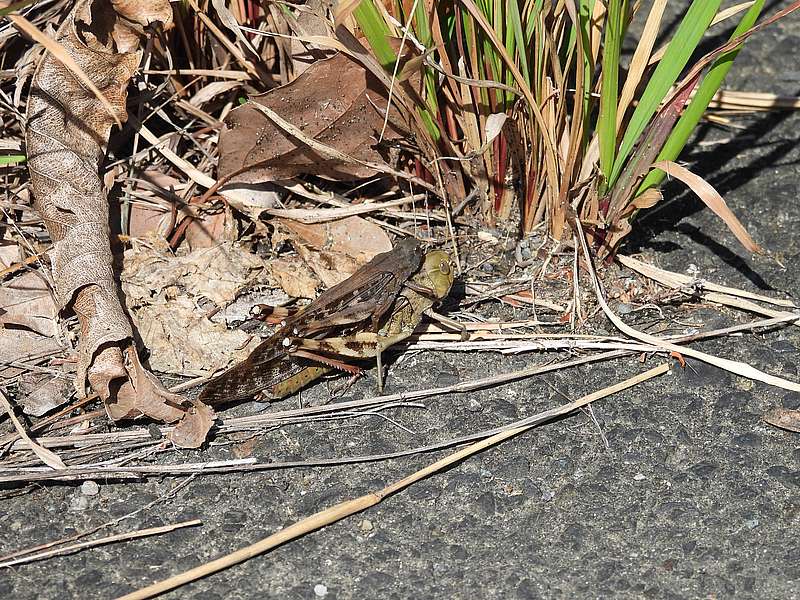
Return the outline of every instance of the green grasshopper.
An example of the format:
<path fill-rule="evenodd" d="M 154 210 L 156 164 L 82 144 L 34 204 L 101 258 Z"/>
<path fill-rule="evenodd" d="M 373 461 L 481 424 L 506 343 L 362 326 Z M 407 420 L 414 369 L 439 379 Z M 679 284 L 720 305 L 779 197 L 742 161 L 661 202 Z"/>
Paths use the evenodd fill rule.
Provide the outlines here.
<path fill-rule="evenodd" d="M 393 250 L 377 256 L 348 279 L 323 293 L 304 309 L 283 323 L 277 332 L 259 345 L 248 358 L 212 380 L 204 387 L 199 398 L 207 404 L 219 404 L 252 397 L 262 391 L 274 399 L 286 397 L 334 368 L 357 374 L 361 369 L 340 361 L 335 357 L 379 358 L 381 350 L 411 334 L 413 327 L 399 339 L 393 337 L 404 331 L 400 324 L 402 320 L 417 324 L 421 318 L 423 309 L 413 312 L 424 303 L 412 294 L 427 293 L 430 298 L 429 309 L 439 293 L 443 298 L 449 290 L 445 291 L 423 275 L 427 268 L 414 277 L 421 283 L 408 282 L 410 275 L 419 269 L 423 254 L 417 240 L 407 239 L 397 244 Z M 363 326 L 369 320 L 375 336 L 374 350 L 369 350 L 369 341 L 346 337 Z M 452 267 L 447 253 L 433 252 L 444 264 L 452 284 Z M 334 345 L 316 348 L 316 344 L 329 337 Z"/>

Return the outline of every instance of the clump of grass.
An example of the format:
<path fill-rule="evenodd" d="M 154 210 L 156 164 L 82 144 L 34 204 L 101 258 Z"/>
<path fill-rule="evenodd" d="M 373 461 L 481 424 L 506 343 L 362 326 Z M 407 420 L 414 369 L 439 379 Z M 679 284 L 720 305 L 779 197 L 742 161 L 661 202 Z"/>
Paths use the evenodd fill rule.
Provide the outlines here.
<path fill-rule="evenodd" d="M 723 81 L 746 37 L 766 22 L 754 28 L 765 1 L 748 2 L 720 12 L 720 0 L 692 0 L 673 35 L 661 49 L 656 46 L 667 0 L 654 0 L 626 71 L 622 67 L 622 43 L 633 37 L 628 28 L 641 3 L 624 0 L 571 0 L 564 2 L 520 0 L 395 1 L 385 5 L 374 0 L 362 0 L 352 14 L 377 58 L 388 72 L 395 71 L 396 55 L 388 41 L 392 37 L 411 43 L 425 52 L 419 64 L 424 82 L 415 109 L 423 118 L 428 146 L 441 156 L 456 157 L 445 161 L 433 160 L 429 168 L 438 169 L 443 161 L 450 180 L 458 180 L 464 189 L 477 188 L 484 199 L 482 213 L 489 221 L 508 218 L 518 198 L 524 232 L 544 223 L 550 235 L 557 240 L 569 235 L 568 220 L 575 214 L 586 225 L 599 254 L 611 254 L 629 232 L 636 213 L 661 199 L 657 189 L 665 173 L 651 167 L 656 161 L 675 161 Z M 691 62 L 708 31 L 719 23 L 734 24 L 729 43 L 702 58 Z M 508 117 L 499 135 L 486 125 L 497 113 Z M 798 8 L 796 3 L 771 18 L 770 22 Z"/>

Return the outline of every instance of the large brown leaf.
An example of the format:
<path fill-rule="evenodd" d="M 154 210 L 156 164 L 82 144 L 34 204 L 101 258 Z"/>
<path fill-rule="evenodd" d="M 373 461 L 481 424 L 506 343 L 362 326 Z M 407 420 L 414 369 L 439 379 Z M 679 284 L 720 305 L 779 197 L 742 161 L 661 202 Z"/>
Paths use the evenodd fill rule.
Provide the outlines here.
<path fill-rule="evenodd" d="M 385 87 L 359 64 L 341 53 L 330 58 L 316 62 L 294 81 L 251 100 L 268 108 L 302 131 L 303 135 L 362 162 L 382 163 L 388 160 L 388 142 L 409 137 L 397 112 L 392 108 L 383 143 L 379 143 L 388 97 Z M 248 103 L 231 111 L 220 137 L 219 175 L 223 177 L 247 168 L 232 179 L 238 182 L 253 183 L 287 179 L 302 173 L 322 176 L 338 180 L 351 180 L 373 176 L 375 171 L 362 164 L 322 155 L 276 125 L 262 112 Z"/>
<path fill-rule="evenodd" d="M 104 155 L 112 125 L 126 120 L 126 88 L 140 60 L 144 27 L 156 22 L 169 23 L 172 17 L 168 0 L 83 0 L 77 3 L 54 36 L 62 55 L 68 55 L 84 77 L 88 77 L 104 97 L 100 98 L 52 52 L 45 52 L 32 78 L 27 114 L 26 142 L 35 206 L 45 222 L 54 244 L 50 256 L 59 307 L 72 306 L 82 324 L 75 387 L 83 396 L 86 380 L 101 397 L 111 418 L 144 415 L 168 422 L 183 418 L 187 411 L 176 407 L 177 400 L 137 363 L 132 340 L 132 329 L 119 300 L 120 294 L 113 276 L 106 191 L 99 175 L 99 165 Z"/>

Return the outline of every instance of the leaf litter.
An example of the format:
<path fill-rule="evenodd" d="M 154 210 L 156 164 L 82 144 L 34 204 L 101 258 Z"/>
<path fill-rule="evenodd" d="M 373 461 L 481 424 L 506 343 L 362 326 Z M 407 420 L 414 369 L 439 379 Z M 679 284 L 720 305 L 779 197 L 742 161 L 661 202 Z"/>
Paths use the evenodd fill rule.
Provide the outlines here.
<path fill-rule="evenodd" d="M 434 192 L 444 195 L 423 165 L 424 151 L 410 147 L 410 122 L 394 105 L 388 110 L 388 135 L 381 136 L 389 96 L 384 82 L 349 53 L 311 62 L 299 77 L 260 95 L 254 78 L 265 68 L 228 8 L 213 3 L 227 31 L 234 32 L 235 81 L 213 81 L 214 71 L 196 75 L 201 84 L 182 80 L 192 92 L 188 102 L 165 105 L 170 117 L 190 120 L 186 131 L 153 132 L 131 118 L 142 139 L 160 147 L 143 151 L 147 161 L 131 159 L 118 172 L 130 220 L 112 247 L 108 237 L 108 197 L 99 172 L 113 122 L 126 120 L 126 88 L 142 54 L 139 26 L 154 19 L 169 24 L 168 3 L 153 2 L 123 15 L 91 11 L 99 2 L 79 2 L 54 38 L 99 85 L 101 97 L 81 87 L 73 72 L 61 64 L 56 53 L 46 54 L 32 81 L 27 150 L 35 202 L 54 243 L 47 250 L 55 284 L 53 294 L 39 275 L 25 271 L 33 257 L 25 245 L 1 246 L 4 268 L 15 270 L 3 285 L 0 349 L 4 380 L 16 386 L 15 402 L 36 417 L 54 409 L 70 367 L 71 342 L 77 337 L 77 402 L 29 427 L 17 419 L 0 437 L 0 482 L 71 481 L 91 478 L 244 471 L 281 466 L 257 461 L 246 443 L 236 461 L 176 463 L 153 459 L 179 447 L 196 448 L 207 442 L 213 424 L 215 439 L 241 443 L 242 436 L 265 435 L 275 427 L 334 418 L 360 419 L 369 410 L 403 406 L 416 398 L 458 392 L 538 374 L 536 369 L 419 393 L 239 417 L 222 416 L 183 393 L 196 380 L 169 392 L 151 372 L 203 378 L 245 355 L 259 339 L 238 326 L 247 318 L 215 318 L 256 289 L 281 286 L 291 298 L 312 298 L 391 245 L 387 231 L 453 243 L 453 232 Z M 465 295 L 452 312 L 466 323 L 467 339 L 433 323 L 413 338 L 411 347 L 512 352 L 583 352 L 586 362 L 670 351 L 707 358 L 680 345 L 703 337 L 797 322 L 796 307 L 790 302 L 734 290 L 643 267 L 620 255 L 620 262 L 652 279 L 606 278 L 604 289 L 578 265 L 578 243 L 554 244 L 536 233 L 514 249 L 505 245 L 505 231 L 478 236 L 464 219 L 457 225 L 459 252 L 463 252 Z M 579 317 L 603 309 L 617 325 L 607 301 L 643 304 L 663 293 L 724 304 L 770 318 L 717 331 L 640 336 L 620 319 L 625 336 L 590 328 L 591 320 Z M 84 378 L 113 422 L 145 417 L 163 423 L 154 430 L 133 423 L 98 432 L 103 416 L 88 409 Z M 492 301 L 532 309 L 532 319 L 487 317 L 467 309 Z M 716 211 L 749 249 L 758 248 L 721 199 L 704 190 Z M 613 208 L 625 214 L 657 204 L 661 195 L 617 198 Z M 641 148 L 642 162 L 629 174 L 631 191 L 651 167 L 655 144 Z M 796 411 L 777 409 L 764 420 L 796 432 Z M 81 331 L 76 337 L 74 320 L 64 325 L 72 334 L 62 341 L 54 317 L 73 308 Z M 759 379 L 759 370 L 723 359 L 715 363 Z M 134 330 L 149 353 L 144 367 L 132 342 Z M 403 455 L 464 442 L 461 438 L 397 453 Z M 676 96 L 659 118 L 673 118 L 683 96 Z M 299 464 L 342 462 L 338 457 L 314 459 Z M 210 177 L 215 152 L 219 159 L 216 181 Z M 122 295 L 113 276 L 121 263 Z M 793 383 L 770 376 L 769 382 L 791 388 Z M 233 109 L 244 92 L 253 102 Z M 351 182 L 365 179 L 364 190 L 356 193 Z M 119 242 L 127 245 L 123 256 L 113 252 Z M 515 283 L 497 272 L 521 275 Z M 386 176 L 405 168 L 405 179 Z M 703 184 L 682 173 L 696 190 Z M 67 112 L 75 117 L 78 127 L 63 118 Z M 502 262 L 515 249 L 517 261 Z M 220 133 L 207 129 L 224 122 Z M 376 457 L 350 457 L 354 463 Z M 75 107 L 63 97 L 77 98 Z"/>

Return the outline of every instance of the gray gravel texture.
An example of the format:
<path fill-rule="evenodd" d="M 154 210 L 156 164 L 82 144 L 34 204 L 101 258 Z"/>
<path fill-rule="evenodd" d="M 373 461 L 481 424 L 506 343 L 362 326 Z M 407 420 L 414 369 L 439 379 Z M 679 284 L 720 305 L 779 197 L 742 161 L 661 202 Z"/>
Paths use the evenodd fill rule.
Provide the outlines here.
<path fill-rule="evenodd" d="M 595 404 L 596 424 L 583 413 L 541 427 L 426 480 L 363 513 L 167 595 L 171 598 L 217 599 L 286 598 L 799 598 L 800 586 L 800 436 L 768 427 L 759 417 L 772 406 L 800 407 L 800 395 L 761 385 L 692 361 L 687 368 Z M 370 464 L 199 478 L 176 497 L 124 523 L 126 530 L 200 517 L 203 527 L 91 550 L 0 572 L 0 598 L 111 598 L 177 573 L 258 540 L 322 508 L 381 487 L 440 457 L 441 453 Z M 627 250 L 644 252 L 666 268 L 749 289 L 800 293 L 797 273 L 800 243 L 797 179 L 799 114 L 777 112 L 739 118 L 732 129 L 704 126 L 682 160 L 716 186 L 756 238 L 777 253 L 786 269 L 768 259 L 747 257 L 720 221 L 677 184 L 666 187 L 666 207 L 647 218 Z M 289 427 L 261 438 L 253 454 L 261 460 L 289 460 L 389 452 L 492 427 L 564 402 L 560 392 L 575 398 L 643 370 L 638 361 L 626 360 L 553 374 L 496 389 L 431 399 L 424 408 L 405 408 L 358 420 Z M 175 486 L 177 478 L 152 479 L 141 483 L 100 483 L 99 493 L 87 496 L 78 485 L 48 485 L 0 503 L 0 553 L 61 537 L 139 508 Z M 800 19 L 792 17 L 749 41 L 728 81 L 730 89 L 800 93 Z M 515 369 L 546 360 L 540 356 L 420 354 L 393 365 L 388 391 L 426 387 Z M 697 344 L 705 351 L 754 364 L 771 373 L 798 380 L 800 330 L 792 329 Z M 690 319 L 720 327 L 743 319 L 733 312 L 701 310 L 690 313 Z M 225 445 L 204 453 L 186 452 L 178 456 L 187 461 L 233 457 Z M 360 382 L 347 398 L 372 394 L 373 379 Z M 306 393 L 324 395 L 324 385 Z"/>

